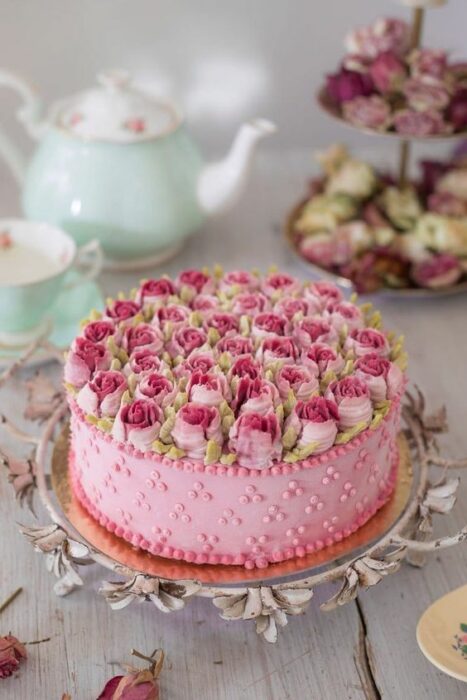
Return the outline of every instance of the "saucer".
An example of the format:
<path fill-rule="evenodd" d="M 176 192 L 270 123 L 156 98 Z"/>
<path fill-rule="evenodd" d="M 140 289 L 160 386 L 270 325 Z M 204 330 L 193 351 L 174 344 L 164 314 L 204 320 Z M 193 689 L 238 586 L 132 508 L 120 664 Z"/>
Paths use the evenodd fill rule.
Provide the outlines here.
<path fill-rule="evenodd" d="M 467 584 L 440 598 L 425 611 L 419 621 L 416 632 L 419 647 L 428 660 L 443 672 L 461 681 L 467 682 Z"/>
<path fill-rule="evenodd" d="M 49 313 L 50 333 L 46 338 L 49 342 L 60 349 L 65 350 L 77 334 L 80 321 L 88 315 L 90 310 L 94 308 L 100 310 L 104 308 L 104 301 L 98 285 L 92 280 L 72 289 L 64 289 L 57 298 Z M 28 345 L 20 345 L 10 346 L 0 343 L 0 366 L 6 366 L 21 356 Z M 30 367 L 53 360 L 54 354 L 44 349 L 39 349 L 24 365 Z M 80 276 L 79 272 L 72 270 L 65 277 L 65 284 Z"/>

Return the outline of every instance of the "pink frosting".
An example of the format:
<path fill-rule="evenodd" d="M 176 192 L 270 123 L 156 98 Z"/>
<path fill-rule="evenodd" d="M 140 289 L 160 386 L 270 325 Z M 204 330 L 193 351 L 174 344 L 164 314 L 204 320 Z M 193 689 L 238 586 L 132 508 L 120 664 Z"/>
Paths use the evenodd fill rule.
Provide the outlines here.
<path fill-rule="evenodd" d="M 235 335 L 230 335 L 232 336 L 222 338 L 217 345 L 218 353 L 228 352 L 233 356 L 237 356 L 247 354 L 251 354 L 253 351 L 253 343 L 251 338 Z"/>
<path fill-rule="evenodd" d="M 239 326 L 239 319 L 233 314 L 214 311 L 208 315 L 202 325 L 207 332 L 210 328 L 214 328 L 222 338 L 228 335 L 234 335 L 238 332 Z"/>
<path fill-rule="evenodd" d="M 171 405 L 177 393 L 177 387 L 168 379 L 163 375 L 156 372 L 146 374 L 137 385 L 135 391 L 135 397 L 142 399 L 151 399 L 156 403 L 163 408 Z"/>
<path fill-rule="evenodd" d="M 172 304 L 159 307 L 156 311 L 152 321 L 153 325 L 161 328 L 165 327 L 167 323 L 171 323 L 174 326 L 179 326 L 187 321 L 189 314 L 189 310 L 184 306 L 176 304 Z"/>
<path fill-rule="evenodd" d="M 253 292 L 258 288 L 259 282 L 257 277 L 248 271 L 241 270 L 237 270 L 226 273 L 220 281 L 219 286 L 220 290 L 224 292 L 230 291 L 233 289 L 238 292 Z"/>
<path fill-rule="evenodd" d="M 141 304 L 151 304 L 155 305 L 166 302 L 169 297 L 176 294 L 175 284 L 168 278 L 163 277 L 159 279 L 149 279 L 142 283 L 137 293 L 136 299 Z"/>
<path fill-rule="evenodd" d="M 189 400 L 197 403 L 209 406 L 219 406 L 223 400 L 230 398 L 230 390 L 226 379 L 224 375 L 218 372 L 205 372 L 198 370 L 192 374 L 188 383 L 187 390 Z"/>
<path fill-rule="evenodd" d="M 253 412 L 262 415 L 264 415 L 274 410 L 279 400 L 279 394 L 277 389 L 271 382 L 258 378 L 252 379 L 248 376 L 243 376 L 238 381 L 235 386 L 232 404 L 233 410 L 237 413 Z"/>
<path fill-rule="evenodd" d="M 83 337 L 94 343 L 103 343 L 107 338 L 115 333 L 116 329 L 114 323 L 107 321 L 94 321 L 86 325 L 83 332 Z"/>
<path fill-rule="evenodd" d="M 389 353 L 389 344 L 385 335 L 380 331 L 370 328 L 354 329 L 346 339 L 344 348 L 347 350 L 353 349 L 357 358 L 369 353 L 375 353 L 385 358 Z"/>
<path fill-rule="evenodd" d="M 232 305 L 232 312 L 241 315 L 249 314 L 253 316 L 268 310 L 270 307 L 270 303 L 266 296 L 257 292 L 253 293 L 249 292 L 245 292 L 237 295 L 234 297 Z"/>
<path fill-rule="evenodd" d="M 241 415 L 232 427 L 229 434 L 229 449 L 236 454 L 238 464 L 250 468 L 264 469 L 271 466 L 272 462 L 281 454 L 281 431 L 277 418 L 274 413 L 263 414 L 252 412 L 248 412 Z"/>
<path fill-rule="evenodd" d="M 299 351 L 297 345 L 292 337 L 282 337 L 273 335 L 269 335 L 263 339 L 257 353 L 257 358 L 265 365 L 279 360 L 285 363 L 295 363 L 299 355 Z"/>
<path fill-rule="evenodd" d="M 180 328 L 174 332 L 170 341 L 167 345 L 167 349 L 170 355 L 174 358 L 178 356 L 186 357 L 192 352 L 198 348 L 202 347 L 206 343 L 207 339 L 206 333 L 201 329 L 186 326 Z"/>
<path fill-rule="evenodd" d="M 145 349 L 155 354 L 160 353 L 163 347 L 163 338 L 161 333 L 155 328 L 145 323 L 141 323 L 134 326 L 128 326 L 125 330 L 122 341 L 122 346 L 130 355 L 137 350 Z"/>
<path fill-rule="evenodd" d="M 284 295 L 292 295 L 300 290 L 301 285 L 297 279 L 289 275 L 282 273 L 273 273 L 265 278 L 260 286 L 266 296 L 270 297 L 279 292 Z"/>
<path fill-rule="evenodd" d="M 294 335 L 298 343 L 301 348 L 309 348 L 313 343 L 320 342 L 330 344 L 337 344 L 338 340 L 338 334 L 335 328 L 329 323 L 321 317 L 306 317 L 294 325 Z"/>
<path fill-rule="evenodd" d="M 251 332 L 254 337 L 263 337 L 272 335 L 277 336 L 283 336 L 286 331 L 288 323 L 286 318 L 277 314 L 269 312 L 259 314 L 254 318 Z"/>
<path fill-rule="evenodd" d="M 344 366 L 344 359 L 334 349 L 323 343 L 312 343 L 308 348 L 303 351 L 302 356 L 302 363 L 312 371 L 316 376 L 323 376 L 326 372 L 331 371 L 335 372 L 336 374 L 342 370 Z"/>
<path fill-rule="evenodd" d="M 116 321 L 128 321 L 132 319 L 141 311 L 141 307 L 137 302 L 129 300 L 120 300 L 118 299 L 113 301 L 111 305 L 106 307 L 104 317 Z"/>
<path fill-rule="evenodd" d="M 207 274 L 200 270 L 192 269 L 187 269 L 180 273 L 175 282 L 176 287 L 180 292 L 183 287 L 190 289 L 195 294 L 209 294 L 213 291 L 215 286 L 212 278 Z"/>

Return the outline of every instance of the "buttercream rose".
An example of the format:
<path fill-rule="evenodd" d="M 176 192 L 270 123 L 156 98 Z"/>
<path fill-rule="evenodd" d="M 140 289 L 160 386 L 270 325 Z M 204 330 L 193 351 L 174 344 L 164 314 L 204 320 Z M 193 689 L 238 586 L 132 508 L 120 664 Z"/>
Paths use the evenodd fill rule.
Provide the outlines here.
<path fill-rule="evenodd" d="M 332 345 L 338 343 L 338 334 L 335 328 L 322 318 L 317 317 L 307 317 L 294 324 L 294 336 L 302 349 L 308 347 L 313 343 L 318 341 Z"/>
<path fill-rule="evenodd" d="M 137 349 L 131 356 L 128 363 L 124 368 L 125 373 L 128 374 L 132 372 L 137 375 L 141 375 L 155 371 L 157 372 L 166 367 L 165 363 L 150 350 L 152 349 L 145 348 L 141 349 Z"/>
<path fill-rule="evenodd" d="M 172 305 L 162 306 L 157 309 L 152 320 L 152 324 L 161 328 L 164 328 L 167 323 L 177 326 L 186 322 L 189 316 L 189 309 L 183 305 L 173 304 Z"/>
<path fill-rule="evenodd" d="M 339 419 L 338 422 L 339 428 L 344 431 L 352 428 L 360 424 L 367 426 L 371 422 L 373 412 L 368 385 L 356 376 L 349 376 L 337 381 L 332 382 L 326 391 L 325 398 L 336 402 L 338 406 Z"/>
<path fill-rule="evenodd" d="M 177 377 L 190 377 L 195 372 L 199 370 L 203 373 L 206 373 L 217 366 L 212 352 L 195 351 L 191 353 L 189 357 L 184 360 L 184 361 L 174 368 L 174 372 Z"/>
<path fill-rule="evenodd" d="M 271 312 L 272 313 L 263 313 L 259 314 L 254 318 L 252 328 L 252 335 L 255 337 L 263 337 L 271 334 L 284 336 L 287 325 L 287 319 L 282 316 Z"/>
<path fill-rule="evenodd" d="M 252 293 L 245 292 L 235 296 L 232 301 L 232 312 L 239 315 L 247 315 L 254 316 L 267 310 L 270 308 L 270 303 L 266 296 L 258 292 Z"/>
<path fill-rule="evenodd" d="M 192 302 L 192 308 L 196 311 L 205 312 L 219 308 L 219 300 L 217 296 L 209 294 L 202 294 L 195 297 Z"/>
<path fill-rule="evenodd" d="M 82 387 L 93 375 L 96 371 L 109 369 L 113 357 L 103 344 L 94 343 L 82 337 L 78 337 L 73 342 L 67 356 L 64 368 L 64 378 L 66 382 L 78 388 Z"/>
<path fill-rule="evenodd" d="M 96 321 L 88 323 L 84 328 L 83 333 L 84 338 L 94 343 L 100 343 L 105 341 L 109 336 L 114 334 L 116 329 L 114 323 L 107 321 Z"/>
<path fill-rule="evenodd" d="M 344 346 L 346 350 L 353 349 L 357 358 L 369 353 L 375 353 L 384 357 L 389 354 L 389 344 L 385 335 L 380 331 L 369 328 L 364 328 L 360 329 L 356 329 L 347 336 Z"/>
<path fill-rule="evenodd" d="M 248 376 L 243 376 L 238 381 L 233 383 L 233 393 L 232 408 L 236 414 L 247 412 L 254 412 L 263 415 L 274 410 L 279 403 L 279 394 L 275 385 L 268 381 L 258 378 L 252 379 Z"/>
<path fill-rule="evenodd" d="M 156 372 L 146 374 L 137 385 L 135 391 L 136 398 L 141 399 L 153 399 L 157 404 L 163 408 L 172 405 L 177 393 L 177 387 L 168 379 L 163 375 Z"/>
<path fill-rule="evenodd" d="M 318 309 L 324 309 L 327 304 L 332 301 L 337 302 L 343 300 L 343 293 L 333 284 L 328 282 L 323 281 L 311 283 L 305 287 L 304 294 L 305 298 L 312 303 L 318 304 Z"/>
<path fill-rule="evenodd" d="M 263 339 L 257 353 L 257 358 L 265 365 L 278 361 L 285 363 L 294 363 L 297 359 L 299 355 L 299 350 L 293 338 L 286 336 L 282 337 L 270 336 Z"/>
<path fill-rule="evenodd" d="M 413 265 L 411 273 L 412 278 L 418 286 L 434 289 L 451 286 L 457 283 L 463 273 L 461 265 L 458 258 L 449 254 L 434 255 Z"/>
<path fill-rule="evenodd" d="M 206 343 L 207 339 L 206 333 L 201 329 L 187 326 L 177 329 L 173 334 L 166 348 L 170 355 L 174 358 L 178 356 L 186 357 L 192 352 L 198 348 L 202 347 Z"/>
<path fill-rule="evenodd" d="M 211 294 L 215 288 L 214 280 L 207 274 L 200 270 L 192 269 L 187 269 L 180 273 L 175 282 L 177 290 L 182 291 L 184 287 L 194 294 Z"/>
<path fill-rule="evenodd" d="M 157 354 L 161 352 L 163 348 L 163 338 L 159 330 L 145 323 L 141 323 L 134 326 L 130 326 L 126 328 L 122 339 L 122 346 L 130 356 L 136 349 L 145 349 Z"/>
<path fill-rule="evenodd" d="M 263 415 L 252 413 L 245 413 L 239 417 L 232 427 L 229 434 L 229 449 L 236 454 L 238 464 L 243 467 L 261 469 L 270 467 L 275 460 L 280 460 L 282 454 L 281 431 L 278 420 L 274 413 Z"/>
<path fill-rule="evenodd" d="M 214 328 L 219 334 L 221 338 L 227 335 L 233 335 L 237 333 L 239 328 L 239 322 L 237 317 L 233 314 L 216 311 L 209 313 L 203 323 L 203 327 L 207 332 L 210 328 Z"/>
<path fill-rule="evenodd" d="M 310 370 L 303 366 L 290 364 L 286 364 L 278 369 L 275 378 L 275 382 L 282 400 L 286 401 L 291 390 L 297 399 L 307 401 L 315 392 L 319 391 L 319 382 L 316 376 Z"/>
<path fill-rule="evenodd" d="M 283 297 L 274 305 L 274 312 L 286 317 L 290 322 L 296 314 L 300 313 L 305 316 L 310 313 L 309 305 L 305 299 L 292 297 Z"/>
<path fill-rule="evenodd" d="M 217 349 L 219 353 L 227 352 L 231 355 L 235 357 L 253 352 L 253 343 L 251 338 L 243 336 L 234 335 L 232 336 L 221 338 L 217 345 Z"/>
<path fill-rule="evenodd" d="M 387 359 L 380 356 L 374 353 L 369 353 L 358 359 L 355 364 L 355 376 L 364 381 L 368 387 L 371 400 L 376 403 L 395 398 L 401 391 L 403 384 L 403 374 L 399 367 Z"/>
<path fill-rule="evenodd" d="M 212 440 L 222 446 L 223 439 L 221 425 L 221 418 L 217 408 L 195 403 L 187 403 L 181 407 L 176 415 L 174 428 L 172 430 L 172 437 L 176 446 L 186 452 L 187 456 L 193 459 L 204 459 L 206 448 L 208 440 Z"/>
<path fill-rule="evenodd" d="M 389 104 L 381 97 L 377 95 L 372 95 L 367 97 L 361 96 L 344 103 L 343 108 L 343 114 L 344 118 L 355 126 L 362 128 L 366 128 L 378 131 L 386 131 L 391 124 L 391 110 Z"/>
<path fill-rule="evenodd" d="M 170 296 L 175 295 L 176 291 L 174 284 L 170 279 L 164 277 L 159 279 L 150 279 L 143 282 L 138 290 L 136 297 L 136 300 L 143 305 L 148 304 L 158 305 L 165 303 Z"/>
<path fill-rule="evenodd" d="M 345 327 L 350 331 L 364 327 L 364 321 L 362 311 L 354 304 L 349 302 L 340 302 L 335 304 L 333 303 L 329 304 L 323 313 L 323 317 L 339 332 Z"/>
<path fill-rule="evenodd" d="M 200 370 L 196 370 L 191 376 L 187 386 L 187 392 L 190 401 L 209 406 L 219 406 L 223 400 L 230 400 L 230 390 L 225 375 L 219 372 L 209 372 L 205 373 Z"/>
<path fill-rule="evenodd" d="M 261 285 L 261 289 L 268 298 L 278 293 L 285 295 L 292 295 L 300 290 L 301 284 L 297 279 L 289 275 L 281 273 L 274 273 L 264 278 L 264 279 Z"/>
<path fill-rule="evenodd" d="M 326 372 L 331 371 L 337 374 L 343 369 L 345 363 L 343 357 L 327 345 L 320 343 L 314 343 L 303 351 L 301 358 L 303 365 L 310 369 L 316 376 L 323 376 Z"/>
<path fill-rule="evenodd" d="M 129 404 L 122 405 L 115 419 L 112 429 L 112 434 L 115 439 L 121 442 L 128 442 L 141 451 L 146 451 L 151 449 L 152 443 L 158 438 L 161 426 L 164 420 L 164 415 L 161 408 L 152 400 L 138 399 Z"/>
<path fill-rule="evenodd" d="M 121 372 L 113 371 L 98 371 L 91 380 L 84 385 L 79 392 L 76 399 L 78 405 L 86 414 L 90 414 L 99 417 L 115 417 L 120 407 L 121 399 L 123 394 L 127 388 L 127 384 L 125 376 Z"/>
<path fill-rule="evenodd" d="M 253 379 L 262 377 L 263 371 L 261 365 L 253 359 L 251 355 L 247 354 L 238 357 L 230 368 L 228 376 L 230 381 L 232 377 L 243 377 L 247 376 Z"/>
<path fill-rule="evenodd" d="M 122 322 L 132 320 L 141 310 L 141 306 L 133 300 L 122 300 L 116 299 L 105 310 L 104 316 L 115 321 L 115 322 L 120 321 Z"/>
<path fill-rule="evenodd" d="M 250 292 L 256 290 L 258 287 L 258 278 L 250 272 L 242 270 L 237 270 L 226 273 L 220 281 L 219 286 L 220 291 L 226 292 L 230 292 L 232 291 L 236 293 L 245 292 Z"/>
<path fill-rule="evenodd" d="M 308 448 L 313 444 L 312 454 L 319 454 L 330 448 L 334 443 L 338 430 L 337 424 L 339 417 L 337 404 L 333 401 L 316 396 L 307 401 L 299 401 L 286 421 L 285 431 L 292 429 L 297 437 L 295 446 L 300 449 Z"/>

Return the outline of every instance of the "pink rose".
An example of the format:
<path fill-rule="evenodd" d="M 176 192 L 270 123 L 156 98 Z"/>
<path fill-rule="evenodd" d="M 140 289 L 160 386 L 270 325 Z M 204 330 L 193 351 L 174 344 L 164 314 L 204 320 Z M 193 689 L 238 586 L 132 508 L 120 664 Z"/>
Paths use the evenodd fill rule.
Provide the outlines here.
<path fill-rule="evenodd" d="M 194 298 L 191 304 L 194 311 L 206 312 L 212 310 L 218 309 L 220 303 L 218 297 L 210 294 L 200 294 Z"/>
<path fill-rule="evenodd" d="M 285 295 L 292 295 L 300 291 L 301 285 L 298 279 L 283 273 L 274 273 L 264 278 L 264 279 L 261 285 L 262 290 L 267 297 L 272 297 L 275 293 L 280 292 Z"/>
<path fill-rule="evenodd" d="M 458 258 L 449 254 L 434 255 L 413 265 L 411 273 L 412 278 L 418 286 L 434 289 L 455 285 L 462 276 L 463 271 Z"/>
<path fill-rule="evenodd" d="M 269 310 L 270 306 L 269 301 L 266 296 L 258 292 L 251 293 L 245 292 L 246 293 L 239 294 L 234 297 L 232 301 L 232 312 L 239 315 L 245 315 L 254 316 L 267 310 Z"/>
<path fill-rule="evenodd" d="M 274 413 L 266 415 L 261 415 L 254 413 L 245 413 L 239 417 L 231 429 L 229 435 L 229 450 L 236 453 L 238 464 L 243 467 L 260 469 L 270 467 L 274 460 L 280 460 L 282 455 L 281 432 L 278 420 Z"/>
<path fill-rule="evenodd" d="M 333 303 L 331 302 L 323 312 L 323 316 L 339 333 L 345 326 L 350 331 L 361 328 L 363 327 L 364 323 L 363 315 L 360 309 L 353 303 L 342 301 L 343 302 Z"/>
<path fill-rule="evenodd" d="M 286 364 L 278 369 L 275 378 L 275 382 L 279 392 L 280 397 L 284 402 L 288 397 L 291 390 L 295 397 L 300 400 L 307 401 L 315 392 L 319 392 L 319 382 L 316 376 L 308 369 L 304 366 L 290 364 Z"/>
<path fill-rule="evenodd" d="M 296 314 L 300 313 L 305 316 L 309 314 L 309 306 L 306 300 L 302 298 L 288 297 L 283 297 L 274 305 L 274 312 L 279 314 L 291 321 Z"/>
<path fill-rule="evenodd" d="M 411 74 L 415 77 L 425 79 L 433 79 L 442 81 L 445 77 L 447 69 L 447 55 L 444 50 L 424 49 L 417 49 L 412 52 L 409 58 L 409 62 L 411 70 Z"/>
<path fill-rule="evenodd" d="M 221 373 L 211 372 L 203 373 L 200 369 L 192 374 L 187 386 L 187 392 L 190 401 L 209 406 L 219 406 L 224 399 L 230 401 L 230 391 L 225 376 Z"/>
<path fill-rule="evenodd" d="M 304 366 L 308 368 L 317 376 L 323 376 L 326 372 L 331 371 L 337 374 L 343 369 L 345 363 L 343 357 L 326 344 L 318 343 L 314 343 L 303 351 L 301 360 Z"/>
<path fill-rule="evenodd" d="M 401 391 L 403 384 L 403 374 L 399 367 L 387 359 L 380 356 L 375 353 L 369 353 L 358 359 L 355 364 L 355 376 L 365 382 L 369 390 L 371 400 L 376 403 L 395 398 Z"/>
<path fill-rule="evenodd" d="M 175 287 L 172 281 L 168 278 L 163 277 L 159 279 L 149 279 L 142 283 L 137 293 L 136 298 L 140 304 L 151 304 L 153 305 L 165 303 L 170 296 L 175 295 L 176 291 Z"/>
<path fill-rule="evenodd" d="M 467 128 L 467 87 L 461 87 L 455 92 L 447 111 L 448 120 L 452 123 L 455 131 L 461 131 Z"/>
<path fill-rule="evenodd" d="M 335 402 L 316 395 L 308 401 L 298 401 L 285 424 L 285 430 L 292 428 L 298 436 L 296 446 L 300 449 L 306 448 L 315 443 L 312 454 L 319 454 L 329 449 L 334 443 L 338 430 L 337 423 L 339 416 L 338 408 Z"/>
<path fill-rule="evenodd" d="M 158 438 L 161 426 L 164 421 L 164 415 L 161 408 L 152 400 L 136 399 L 130 404 L 126 404 L 122 405 L 115 419 L 112 429 L 112 434 L 115 439 L 121 442 L 127 442 L 144 452 L 151 449 L 152 443 Z"/>
<path fill-rule="evenodd" d="M 373 81 L 368 73 L 341 68 L 337 73 L 326 75 L 326 90 L 329 96 L 336 104 L 340 105 L 359 96 L 366 96 L 371 95 L 374 91 Z"/>
<path fill-rule="evenodd" d="M 373 95 L 368 97 L 357 97 L 343 105 L 343 115 L 345 119 L 358 128 L 365 128 L 380 131 L 385 131 L 391 126 L 391 110 L 389 104 L 381 97 L 377 95 Z"/>
<path fill-rule="evenodd" d="M 428 196 L 427 202 L 429 210 L 443 216 L 454 217 L 461 217 L 467 215 L 467 202 L 449 192 L 440 191 L 442 192 L 434 192 Z"/>
<path fill-rule="evenodd" d="M 25 646 L 15 637 L 9 634 L 0 638 L 0 679 L 8 678 L 17 672 L 21 662 L 27 658 L 27 652 Z"/>
<path fill-rule="evenodd" d="M 111 305 L 107 306 L 104 316 L 113 320 L 116 322 L 121 321 L 126 321 L 130 320 L 142 310 L 139 304 L 130 300 L 117 300 L 119 299 L 113 301 Z"/>
<path fill-rule="evenodd" d="M 95 321 L 89 323 L 84 327 L 83 336 L 92 343 L 100 343 L 106 340 L 109 336 L 114 334 L 116 329 L 113 323 L 109 321 Z"/>
<path fill-rule="evenodd" d="M 352 249 L 347 236 L 337 235 L 336 231 L 343 229 L 343 227 L 337 227 L 332 233 L 324 232 L 305 237 L 300 240 L 299 249 L 302 256 L 308 261 L 325 269 L 330 269 L 337 265 L 343 264 L 352 258 Z M 318 309 L 309 309 L 313 312 Z"/>
<path fill-rule="evenodd" d="M 252 379 L 262 378 L 263 372 L 261 365 L 253 359 L 251 355 L 246 354 L 238 357 L 237 358 L 231 367 L 228 374 L 229 382 L 234 377 L 248 377 Z"/>
<path fill-rule="evenodd" d="M 176 330 L 167 344 L 167 350 L 173 359 L 178 356 L 186 357 L 192 352 L 198 348 L 202 347 L 206 343 L 207 339 L 205 332 L 201 329 L 188 326 L 186 327 L 182 327 Z"/>
<path fill-rule="evenodd" d="M 120 372 L 114 371 L 100 371 L 95 374 L 93 378 L 82 387 L 77 396 L 77 403 L 84 412 L 99 417 L 115 417 L 120 407 L 121 399 L 127 387 L 126 377 Z"/>
<path fill-rule="evenodd" d="M 158 372 L 167 365 L 159 358 L 148 348 L 142 348 L 144 349 L 137 350 L 131 355 L 128 363 L 124 369 L 125 373 L 128 374 L 132 372 L 138 375 L 146 374 L 154 371 Z"/>
<path fill-rule="evenodd" d="M 299 355 L 299 350 L 293 338 L 287 336 L 283 337 L 273 336 L 268 336 L 263 339 L 257 353 L 257 358 L 265 365 L 278 361 L 286 363 L 295 363 Z"/>
<path fill-rule="evenodd" d="M 228 292 L 233 290 L 238 293 L 243 292 L 252 292 L 258 288 L 258 278 L 250 272 L 241 270 L 227 272 L 219 283 L 219 291 Z"/>
<path fill-rule="evenodd" d="M 190 377 L 194 372 L 199 371 L 203 373 L 207 373 L 216 366 L 213 354 L 209 352 L 196 351 L 191 353 L 189 357 L 184 360 L 173 370 L 177 378 L 184 377 Z"/>
<path fill-rule="evenodd" d="M 177 447 L 185 451 L 188 457 L 195 459 L 204 459 L 206 448 L 208 440 L 213 440 L 221 446 L 223 442 L 223 438 L 221 426 L 221 418 L 217 408 L 195 403 L 187 403 L 181 407 L 176 416 L 175 423 L 172 433 L 172 437 Z"/>
<path fill-rule="evenodd" d="M 207 332 L 211 327 L 217 330 L 221 338 L 227 335 L 235 335 L 238 331 L 239 327 L 239 323 L 238 319 L 235 315 L 219 311 L 210 313 L 204 321 L 203 326 Z"/>
<path fill-rule="evenodd" d="M 353 349 L 357 358 L 369 353 L 375 353 L 383 357 L 387 356 L 390 350 L 388 341 L 385 335 L 380 331 L 370 328 L 354 329 L 347 337 L 344 346 L 345 350 L 349 350 Z"/>
<path fill-rule="evenodd" d="M 262 415 L 264 415 L 275 409 L 279 402 L 279 396 L 277 388 L 270 382 L 258 378 L 253 380 L 248 376 L 243 376 L 233 385 L 234 389 L 234 397 L 232 401 L 231 406 L 235 413 L 253 412 Z"/>
<path fill-rule="evenodd" d="M 156 372 L 152 372 L 144 375 L 136 387 L 135 393 L 135 397 L 139 399 L 152 399 L 156 403 L 163 408 L 172 405 L 177 393 L 177 387 L 163 375 Z"/>
<path fill-rule="evenodd" d="M 104 345 L 94 343 L 82 337 L 77 337 L 73 342 L 67 356 L 64 369 L 64 378 L 66 382 L 78 388 L 82 387 L 93 375 L 96 371 L 109 369 L 112 359 L 111 355 Z"/>
<path fill-rule="evenodd" d="M 159 700 L 160 697 L 157 677 L 148 670 L 144 670 L 136 672 L 128 673 L 128 675 L 120 675 L 112 677 L 106 684 L 103 690 L 96 700 Z"/>
<path fill-rule="evenodd" d="M 253 343 L 251 338 L 243 336 L 234 335 L 234 336 L 223 337 L 217 344 L 217 351 L 220 353 L 226 352 L 235 357 L 253 352 Z"/>
<path fill-rule="evenodd" d="M 417 78 L 413 78 L 406 81 L 403 87 L 403 92 L 407 100 L 408 107 L 417 111 L 442 110 L 449 104 L 450 96 L 448 91 L 443 83 L 426 82 L 422 79 Z"/>
<path fill-rule="evenodd" d="M 172 305 L 162 306 L 157 309 L 152 320 L 152 324 L 163 329 L 167 323 L 177 326 L 186 322 L 189 316 L 189 309 L 183 305 L 173 304 Z"/>
<path fill-rule="evenodd" d="M 384 94 L 393 92 L 399 89 L 406 75 L 406 70 L 405 66 L 398 56 L 390 51 L 379 54 L 371 65 L 369 71 L 371 77 L 378 91 Z"/>
<path fill-rule="evenodd" d="M 338 302 L 343 300 L 343 295 L 340 289 L 335 284 L 324 281 L 311 283 L 305 287 L 304 294 L 305 297 L 309 302 L 315 306 L 317 311 L 324 309 L 329 302 Z"/>
<path fill-rule="evenodd" d="M 330 345 L 337 344 L 338 340 L 338 334 L 335 328 L 329 323 L 321 317 L 317 316 L 310 316 L 304 318 L 294 325 L 294 336 L 301 348 L 307 348 L 313 343 L 318 342 L 326 343 Z"/>
<path fill-rule="evenodd" d="M 125 329 L 122 341 L 122 346 L 130 356 L 136 350 L 146 349 L 156 354 L 160 353 L 163 349 L 163 338 L 161 332 L 157 329 L 145 323 L 140 323 L 135 326 L 130 326 Z"/>
<path fill-rule="evenodd" d="M 348 34 L 345 41 L 345 46 L 348 53 L 373 59 L 383 52 L 391 51 L 402 57 L 409 50 L 410 44 L 410 27 L 406 22 L 396 18 L 379 18 L 371 25 L 357 28 Z"/>
<path fill-rule="evenodd" d="M 442 116 L 439 112 L 430 110 L 421 112 L 410 109 L 404 109 L 396 112 L 394 116 L 394 127 L 397 132 L 404 135 L 419 137 L 448 133 L 449 129 Z"/>
<path fill-rule="evenodd" d="M 262 337 L 273 334 L 282 336 L 285 334 L 285 330 L 287 326 L 287 319 L 282 316 L 271 312 L 258 314 L 253 320 L 252 333 L 253 337 Z"/>
<path fill-rule="evenodd" d="M 184 287 L 190 289 L 193 294 L 211 294 L 215 288 L 214 280 L 207 274 L 200 270 L 192 269 L 188 269 L 181 272 L 176 280 L 176 287 L 179 291 Z"/>
<path fill-rule="evenodd" d="M 359 424 L 369 425 L 372 419 L 373 411 L 368 387 L 365 382 L 355 376 L 349 376 L 337 381 L 332 382 L 328 387 L 325 398 L 336 402 L 338 406 L 339 418 L 338 424 L 340 429 L 344 431 L 350 429 Z"/>

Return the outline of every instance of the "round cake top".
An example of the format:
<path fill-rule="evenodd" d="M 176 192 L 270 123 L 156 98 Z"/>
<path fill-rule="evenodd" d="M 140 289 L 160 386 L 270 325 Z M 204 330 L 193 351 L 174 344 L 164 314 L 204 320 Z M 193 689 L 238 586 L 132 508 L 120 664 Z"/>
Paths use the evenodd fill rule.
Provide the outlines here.
<path fill-rule="evenodd" d="M 357 306 L 354 299 L 345 301 L 339 288 L 328 282 L 302 282 L 292 276 L 271 270 L 265 277 L 256 272 L 236 271 L 225 273 L 217 268 L 184 271 L 173 281 L 167 277 L 146 280 L 126 298 L 109 299 L 104 314 L 93 311 L 68 351 L 64 372 L 65 382 L 71 401 L 80 408 L 87 420 L 123 444 L 130 444 L 144 452 L 153 451 L 175 459 L 188 458 L 207 464 L 236 464 L 245 468 L 265 469 L 279 462 L 297 462 L 346 442 L 365 429 L 377 427 L 403 389 L 406 358 L 401 339 L 381 329 L 381 316 L 368 304 Z"/>

